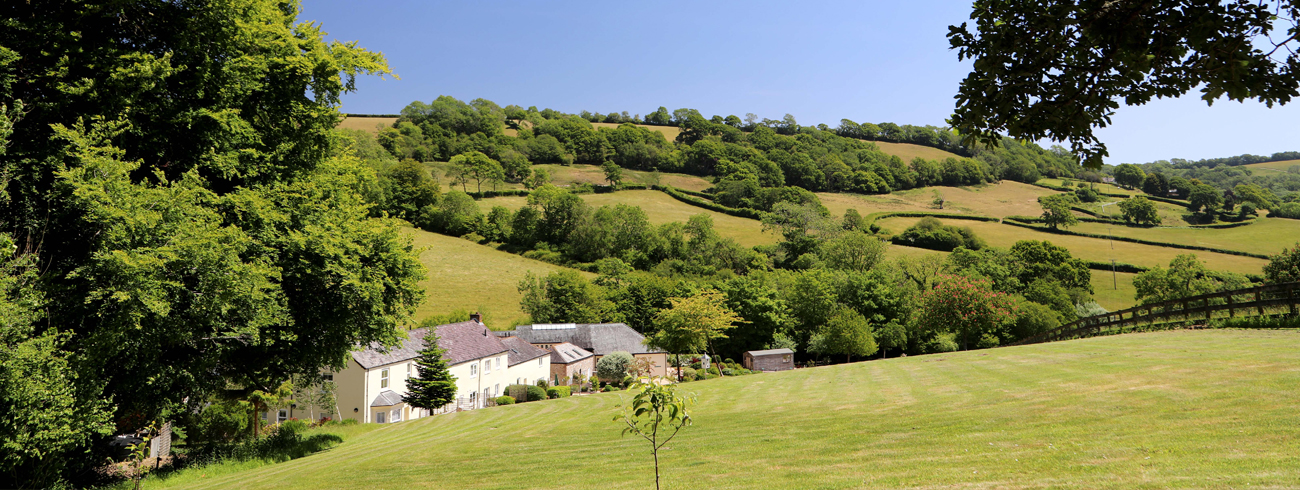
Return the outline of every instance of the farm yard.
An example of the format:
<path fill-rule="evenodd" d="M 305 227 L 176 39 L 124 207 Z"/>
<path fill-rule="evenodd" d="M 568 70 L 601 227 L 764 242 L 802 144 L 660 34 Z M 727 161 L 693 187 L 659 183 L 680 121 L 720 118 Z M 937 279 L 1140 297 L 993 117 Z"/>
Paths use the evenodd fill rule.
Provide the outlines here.
<path fill-rule="evenodd" d="M 1295 331 L 1213 330 L 1132 334 L 1009 348 L 927 355 L 688 383 L 680 388 L 699 397 L 690 426 L 660 455 L 668 488 L 1183 488 L 1282 488 L 1300 485 L 1300 415 L 1293 409 L 1300 391 L 1300 352 L 1291 347 L 1300 339 Z M 335 488 L 342 474 L 357 488 L 430 487 L 500 489 L 531 488 L 643 488 L 654 479 L 649 455 L 640 439 L 619 436 L 619 427 L 608 419 L 625 394 L 610 393 L 451 414 L 352 432 L 338 447 L 289 462 L 257 468 L 233 464 L 193 470 L 149 482 L 151 488 Z M 509 461 L 510 471 L 472 464 L 448 463 L 493 460 Z M 600 450 L 600 472 L 585 464 L 555 464 L 570 461 L 588 461 L 594 448 Z M 546 473 L 546 479 L 517 478 L 521 474 Z"/>

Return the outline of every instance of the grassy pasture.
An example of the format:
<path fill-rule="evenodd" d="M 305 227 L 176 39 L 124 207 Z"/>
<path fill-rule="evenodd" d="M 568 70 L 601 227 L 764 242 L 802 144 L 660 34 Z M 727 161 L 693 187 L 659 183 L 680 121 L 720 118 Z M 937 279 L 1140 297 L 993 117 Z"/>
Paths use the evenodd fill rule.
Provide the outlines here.
<path fill-rule="evenodd" d="M 1075 231 L 1137 238 L 1189 245 L 1204 246 L 1264 254 L 1272 254 L 1281 253 L 1282 249 L 1300 242 L 1300 220 L 1292 220 L 1279 218 L 1259 218 L 1255 223 L 1240 227 L 1219 229 L 1162 227 L 1152 228 L 1141 228 L 1083 222 L 1068 229 Z"/>
<path fill-rule="evenodd" d="M 571 165 L 546 164 L 531 166 L 534 168 L 545 169 L 551 177 L 551 182 L 558 186 L 566 186 L 583 183 L 599 185 L 607 185 L 603 171 L 599 166 L 589 165 Z M 623 169 L 624 183 L 631 183 L 669 185 L 687 190 L 702 191 L 713 186 L 711 182 L 699 176 L 677 173 L 660 173 L 656 179 L 654 173 L 627 169 Z M 425 162 L 432 174 L 442 185 L 445 190 L 451 188 L 452 179 L 446 175 L 449 168 L 448 162 Z M 503 183 L 498 185 L 496 189 L 524 189 L 521 183 Z M 469 191 L 475 191 L 477 187 L 473 181 L 468 184 Z M 492 190 L 490 186 L 485 185 L 483 190 Z"/>
<path fill-rule="evenodd" d="M 1259 274 L 1267 261 L 1262 259 L 1209 252 L 1194 251 L 1094 238 L 1038 232 L 1019 227 L 997 223 L 940 219 L 947 224 L 970 227 L 991 246 L 1008 248 L 1020 240 L 1038 240 L 1047 241 L 1070 250 L 1073 256 L 1087 260 L 1109 262 L 1113 259 L 1119 262 L 1149 267 L 1158 266 L 1167 267 L 1169 262 L 1179 254 L 1194 253 L 1212 269 L 1242 273 Z M 884 228 L 896 234 L 916 223 L 921 218 L 903 218 L 899 217 L 876 221 Z"/>
<path fill-rule="evenodd" d="M 913 159 L 918 157 L 930 160 L 941 161 L 948 158 L 963 158 L 958 155 L 939 149 L 926 146 L 904 143 L 899 143 L 879 141 L 871 141 L 875 144 L 886 154 L 897 156 L 906 163 L 910 163 Z"/>
<path fill-rule="evenodd" d="M 389 127 L 399 119 L 395 117 L 345 117 L 338 127 L 348 129 L 356 129 L 366 131 L 372 134 L 378 134 L 379 130 L 378 126 Z"/>
<path fill-rule="evenodd" d="M 1292 166 L 1300 166 L 1300 160 L 1288 160 L 1284 161 L 1269 162 L 1246 165 L 1245 167 L 1254 170 L 1273 170 L 1285 172 Z"/>
<path fill-rule="evenodd" d="M 519 309 L 520 295 L 515 287 L 529 271 L 543 276 L 562 267 L 526 258 L 461 239 L 410 228 L 415 246 L 422 249 L 420 259 L 427 270 L 427 279 L 420 285 L 426 289 L 426 300 L 417 310 L 414 316 L 417 321 L 431 315 L 448 313 L 462 309 L 471 311 L 478 310 L 484 314 L 484 320 L 492 329 L 509 329 L 527 316 Z M 583 272 L 589 279 L 595 275 Z"/>
<path fill-rule="evenodd" d="M 1051 190 L 1011 181 L 971 187 L 932 187 L 904 190 L 882 195 L 869 195 L 838 193 L 816 193 L 822 202 L 834 216 L 842 216 L 847 209 L 854 208 L 862 215 L 882 211 L 925 211 L 963 213 L 1000 217 L 1015 215 L 1028 215 L 1035 216 L 1041 214 L 1041 207 L 1037 202 L 1038 197 L 1057 193 Z M 936 189 L 946 201 L 943 211 L 931 207 Z"/>
<path fill-rule="evenodd" d="M 1093 187 L 1099 192 L 1117 194 L 1134 195 L 1143 193 L 1140 190 L 1123 188 L 1117 185 L 1105 183 L 1091 183 L 1086 185 Z M 1066 179 L 1054 178 L 1042 178 L 1037 182 L 1041 184 L 1056 186 L 1063 186 Z M 1068 179 L 1074 184 L 1075 189 L 1082 181 L 1075 179 Z"/>
<path fill-rule="evenodd" d="M 1130 273 L 1114 273 L 1114 277 L 1110 271 L 1091 270 L 1092 278 L 1091 283 L 1094 289 L 1093 299 L 1100 305 L 1110 311 L 1115 311 L 1132 307 L 1137 305 L 1135 298 L 1136 290 L 1132 283 L 1136 274 Z"/>
<path fill-rule="evenodd" d="M 581 195 L 585 202 L 594 207 L 618 204 L 623 204 L 641 207 L 646 212 L 649 222 L 655 225 L 671 222 L 685 222 L 692 216 L 699 214 L 706 214 L 712 217 L 715 229 L 721 236 L 734 239 L 742 246 L 751 246 L 776 243 L 780 238 L 774 233 L 763 233 L 760 221 L 731 216 L 683 203 L 660 191 L 637 190 L 601 194 L 587 194 Z M 501 197 L 478 200 L 480 208 L 485 212 L 498 205 L 515 210 L 526 204 L 526 198 L 513 196 Z"/>
<path fill-rule="evenodd" d="M 898 358 L 692 383 L 682 387 L 698 396 L 693 425 L 660 453 L 667 488 L 788 488 L 792 489 L 891 488 L 1027 489 L 1032 488 L 1295 488 L 1300 482 L 1300 356 L 1297 331 L 1200 330 L 1133 334 L 1009 348 Z M 521 488 L 646 488 L 653 484 L 652 463 L 643 440 L 622 436 L 610 418 L 625 392 L 504 406 L 397 423 L 351 435 L 338 447 L 299 459 L 253 469 L 212 467 L 185 471 L 165 480 L 146 480 L 146 487 L 207 489 L 428 488 L 516 489 Z"/>

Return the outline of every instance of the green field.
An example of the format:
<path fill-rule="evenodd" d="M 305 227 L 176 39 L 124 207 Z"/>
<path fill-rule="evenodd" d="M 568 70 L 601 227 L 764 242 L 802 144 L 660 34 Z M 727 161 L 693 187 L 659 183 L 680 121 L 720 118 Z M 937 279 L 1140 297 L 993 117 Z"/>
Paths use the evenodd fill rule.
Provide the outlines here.
<path fill-rule="evenodd" d="M 544 164 L 531 167 L 546 170 L 550 176 L 552 183 L 558 186 L 565 187 L 578 183 L 598 185 L 607 185 L 604 172 L 599 166 L 589 165 L 570 165 Z M 711 182 L 701 177 L 678 173 L 656 173 L 623 169 L 624 183 L 634 183 L 652 185 L 667 185 L 694 191 L 702 191 L 714 186 Z M 438 180 L 445 190 L 452 188 L 452 179 L 446 175 L 450 164 L 446 162 L 425 162 L 432 175 Z M 523 184 L 506 182 L 498 185 L 495 189 L 485 183 L 483 190 L 523 189 Z M 454 187 L 472 192 L 479 189 L 474 182 L 470 182 L 462 188 L 461 184 Z"/>
<path fill-rule="evenodd" d="M 909 163 L 915 158 L 919 157 L 924 159 L 941 161 L 948 158 L 962 158 L 960 156 L 947 151 L 925 146 L 906 143 L 899 143 L 879 141 L 871 141 L 875 144 L 886 154 L 898 156 L 905 163 Z"/>
<path fill-rule="evenodd" d="M 378 134 L 380 124 L 384 127 L 391 127 L 393 123 L 397 121 L 397 117 L 345 117 L 338 127 L 341 128 L 363 130 L 374 134 Z"/>
<path fill-rule="evenodd" d="M 1281 161 L 1260 163 L 1248 165 L 1246 167 L 1253 170 L 1265 170 L 1288 171 L 1289 168 L 1293 166 L 1300 166 L 1300 160 L 1289 160 L 1285 161 Z"/>
<path fill-rule="evenodd" d="M 1116 185 L 1098 182 L 1100 183 L 1087 183 L 1087 185 L 1102 193 L 1132 195 L 1141 194 L 1142 191 L 1135 189 L 1126 189 Z M 1052 178 L 1043 178 L 1038 180 L 1038 183 L 1048 185 L 1060 187 L 1064 185 L 1066 179 Z M 1068 179 L 1076 188 L 1082 181 L 1075 179 Z"/>
<path fill-rule="evenodd" d="M 660 191 L 638 190 L 599 194 L 584 194 L 580 196 L 590 205 L 597 207 L 606 205 L 623 204 L 641 207 L 645 211 L 650 222 L 656 225 L 671 222 L 685 222 L 693 215 L 706 214 L 712 217 L 715 229 L 721 236 L 734 239 L 741 245 L 746 247 L 776 243 L 780 237 L 774 233 L 763 233 L 761 223 L 757 220 L 735 217 L 683 203 Z M 485 212 L 498 205 L 515 210 L 525 205 L 527 198 L 514 196 L 482 199 L 478 201 L 480 208 Z"/>
<path fill-rule="evenodd" d="M 699 396 L 693 425 L 661 453 L 667 488 L 788 488 L 792 489 L 891 488 L 1025 489 L 1030 488 L 1296 488 L 1300 482 L 1300 354 L 1297 331 L 1200 330 L 1135 334 L 1017 347 L 908 357 L 691 383 L 682 388 Z M 356 434 L 330 450 L 287 462 L 254 469 L 214 467 L 184 471 L 165 481 L 149 480 L 144 487 L 212 489 L 439 488 L 511 489 L 526 488 L 647 488 L 653 485 L 652 463 L 643 441 L 621 436 L 611 417 L 624 392 L 506 406 L 403 422 Z"/>
<path fill-rule="evenodd" d="M 1036 198 L 1057 193 L 1051 190 L 1011 181 L 1003 181 L 1003 183 L 969 187 L 931 187 L 905 190 L 881 195 L 870 195 L 839 193 L 817 193 L 820 200 L 834 216 L 842 216 L 847 209 L 856 209 L 862 215 L 882 211 L 926 211 L 973 214 L 998 217 L 1017 215 L 1037 216 L 1042 212 Z M 943 210 L 935 209 L 932 204 L 936 190 L 946 201 Z"/>
<path fill-rule="evenodd" d="M 1133 284 L 1133 280 L 1136 274 L 1119 272 L 1115 274 L 1111 271 L 1091 270 L 1091 283 L 1094 289 L 1093 299 L 1100 305 L 1110 311 L 1116 311 L 1129 308 L 1138 305 L 1135 298 L 1136 290 Z"/>
<path fill-rule="evenodd" d="M 426 291 L 426 301 L 420 305 L 414 317 L 416 321 L 432 315 L 443 315 L 457 310 L 480 311 L 484 316 L 485 323 L 491 328 L 499 330 L 509 329 L 527 317 L 518 306 L 521 296 L 517 290 L 517 284 L 529 271 L 543 276 L 562 267 L 530 259 L 465 240 L 415 229 L 409 229 L 416 247 L 421 248 L 420 259 L 427 269 L 428 278 L 420 284 Z M 589 278 L 595 275 L 583 272 Z"/>
<path fill-rule="evenodd" d="M 1260 274 L 1267 260 L 1212 252 L 1194 251 L 1094 238 L 1038 232 L 1006 224 L 960 220 L 941 220 L 948 224 L 969 227 L 992 247 L 1008 248 L 1021 240 L 1044 240 L 1069 249 L 1073 256 L 1087 260 L 1103 262 L 1117 261 L 1146 267 L 1167 266 L 1174 257 L 1181 254 L 1194 253 L 1212 269 L 1247 274 Z M 922 218 L 900 218 L 877 220 L 881 227 L 895 234 L 900 233 Z"/>
<path fill-rule="evenodd" d="M 1210 247 L 1264 254 L 1276 254 L 1300 241 L 1300 220 L 1277 218 L 1258 218 L 1255 223 L 1239 227 L 1218 229 L 1203 228 L 1169 227 L 1144 228 L 1083 222 L 1069 228 L 1073 231 L 1129 237 L 1180 244 Z"/>

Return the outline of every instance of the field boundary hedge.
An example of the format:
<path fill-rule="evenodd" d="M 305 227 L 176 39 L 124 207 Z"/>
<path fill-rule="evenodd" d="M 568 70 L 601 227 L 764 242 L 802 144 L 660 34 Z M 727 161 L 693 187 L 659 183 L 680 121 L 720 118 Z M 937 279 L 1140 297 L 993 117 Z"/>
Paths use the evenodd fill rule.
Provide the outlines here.
<path fill-rule="evenodd" d="M 986 216 L 966 214 L 930 212 L 918 211 L 899 211 L 895 212 L 885 211 L 868 214 L 863 220 L 869 225 L 879 219 L 885 219 L 899 217 L 931 217 L 961 220 L 966 220 L 990 222 L 999 222 L 998 218 Z"/>
<path fill-rule="evenodd" d="M 762 211 L 750 208 L 733 208 L 726 206 L 691 195 L 687 195 L 680 190 L 672 186 L 656 185 L 651 188 L 664 192 L 675 199 L 684 203 L 717 212 L 738 217 L 752 219 L 761 220 L 766 213 Z"/>
<path fill-rule="evenodd" d="M 1056 186 L 1034 182 L 1029 184 L 1035 186 L 1056 191 L 1073 193 L 1078 187 L 1072 187 Z M 1124 198 L 1133 197 L 1127 194 L 1110 193 L 1098 191 L 1093 191 L 1102 196 Z"/>
<path fill-rule="evenodd" d="M 1008 218 L 1003 223 L 1047 233 L 1078 236 L 1127 242 L 1147 245 L 1198 251 L 1203 251 L 1256 258 L 1269 259 L 1269 255 L 1210 247 L 1189 245 L 1127 237 L 1098 234 L 1078 232 L 1060 229 L 1052 229 L 1021 222 Z"/>

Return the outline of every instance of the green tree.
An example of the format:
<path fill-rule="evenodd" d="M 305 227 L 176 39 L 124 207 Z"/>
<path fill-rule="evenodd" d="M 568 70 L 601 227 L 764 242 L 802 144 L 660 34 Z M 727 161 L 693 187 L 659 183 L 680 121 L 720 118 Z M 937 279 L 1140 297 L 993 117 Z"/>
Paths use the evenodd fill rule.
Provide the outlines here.
<path fill-rule="evenodd" d="M 715 339 L 727 338 L 726 332 L 745 320 L 726 306 L 726 298 L 721 292 L 714 290 L 705 290 L 685 298 L 671 298 L 669 308 L 660 311 L 655 317 L 656 332 L 646 340 L 648 345 L 658 347 L 674 354 L 703 352 L 706 348 L 716 354 L 716 350 L 710 348 Z M 679 378 L 681 365 L 679 356 L 678 364 Z"/>
<path fill-rule="evenodd" d="M 659 451 L 665 446 L 684 428 L 691 425 L 693 421 L 689 413 L 689 408 L 695 401 L 693 396 L 684 397 L 677 394 L 673 385 L 657 383 L 652 380 L 633 384 L 632 390 L 636 393 L 627 406 L 619 405 L 620 412 L 613 420 L 624 425 L 623 436 L 630 433 L 644 438 L 650 445 L 655 467 L 656 490 L 660 489 L 660 474 Z"/>
<path fill-rule="evenodd" d="M 1157 97 L 1178 97 L 1198 86 L 1208 104 L 1223 96 L 1236 101 L 1255 99 L 1270 106 L 1290 102 L 1300 86 L 1300 49 L 1296 49 L 1296 19 L 1300 17 L 1300 5 L 1291 0 L 1276 2 L 1098 2 L 1003 0 L 977 0 L 970 15 L 975 24 L 971 30 L 965 24 L 950 27 L 949 39 L 959 58 L 973 60 L 973 70 L 961 84 L 951 124 L 969 140 L 998 145 L 1004 133 L 1019 140 L 1070 141 L 1071 150 L 1090 168 L 1100 168 L 1108 150 L 1093 134 L 1093 128 L 1107 125 L 1119 104 L 1142 105 Z"/>
<path fill-rule="evenodd" d="M 6 13 L 0 44 L 21 63 L 22 70 L 0 70 L 0 105 L 17 99 L 31 103 L 0 161 L 8 182 L 0 208 L 0 225 L 25 252 L 39 250 L 37 288 L 46 293 L 48 317 L 28 337 L 57 333 L 77 340 L 56 347 L 78 376 L 67 379 L 85 411 L 105 399 L 114 420 L 156 420 L 165 413 L 190 413 L 229 383 L 265 391 L 296 375 L 313 375 L 325 368 L 341 369 L 348 352 L 358 344 L 392 344 L 423 294 L 417 283 L 425 275 L 408 237 L 394 220 L 371 219 L 367 193 L 376 186 L 376 175 L 336 138 L 341 96 L 355 89 L 355 75 L 389 72 L 382 55 L 358 48 L 355 43 L 327 42 L 319 24 L 298 22 L 297 3 L 254 0 L 239 3 L 15 4 Z M 103 460 L 80 453 L 89 443 L 63 448 L 69 473 Z M 89 423 L 73 427 L 91 437 L 100 428 Z"/>
<path fill-rule="evenodd" d="M 1206 184 L 1197 184 L 1190 191 L 1188 210 L 1194 213 L 1201 213 L 1206 216 L 1212 221 L 1217 210 L 1223 203 L 1222 196 L 1218 189 Z"/>
<path fill-rule="evenodd" d="M 1057 229 L 1074 225 L 1078 223 L 1078 219 L 1073 214 L 1071 207 L 1073 200 L 1073 196 L 1066 194 L 1056 194 L 1038 198 L 1043 210 L 1042 218 L 1047 225 L 1053 229 Z"/>
<path fill-rule="evenodd" d="M 1300 281 L 1300 243 L 1296 243 L 1296 245 L 1290 248 L 1284 248 L 1282 252 L 1271 257 L 1269 263 L 1265 265 L 1263 272 L 1266 282 L 1272 284 Z"/>
<path fill-rule="evenodd" d="M 887 251 L 885 242 L 875 237 L 862 232 L 851 231 L 842 233 L 838 237 L 828 240 L 819 247 L 818 253 L 827 266 L 832 268 L 859 272 L 869 270 L 883 259 Z"/>
<path fill-rule="evenodd" d="M 518 285 L 518 290 L 522 294 L 521 307 L 536 323 L 598 323 L 609 320 L 612 306 L 606 298 L 604 290 L 599 286 L 590 283 L 575 270 L 564 269 L 550 273 L 544 277 L 538 277 L 529 272 Z"/>
<path fill-rule="evenodd" d="M 451 168 L 448 175 L 461 182 L 463 187 L 470 180 L 474 180 L 478 186 L 476 192 L 482 192 L 481 186 L 485 182 L 499 182 L 505 180 L 505 173 L 500 163 L 477 150 L 451 157 L 449 162 Z"/>
<path fill-rule="evenodd" d="M 1244 277 L 1236 274 L 1211 271 L 1193 254 L 1180 254 L 1171 261 L 1168 268 L 1156 267 L 1135 276 L 1133 283 L 1136 290 L 1135 299 L 1144 304 L 1156 303 L 1169 300 L 1247 287 L 1249 283 Z"/>
<path fill-rule="evenodd" d="M 613 187 L 617 188 L 621 185 L 623 178 L 622 168 L 620 167 L 612 161 L 606 161 L 601 166 L 605 176 L 606 181 Z"/>
<path fill-rule="evenodd" d="M 1117 184 L 1130 189 L 1137 189 L 1142 187 L 1146 179 L 1146 175 L 1142 168 L 1136 165 L 1130 164 L 1122 164 L 1117 166 L 1114 172 L 1114 177 Z"/>
<path fill-rule="evenodd" d="M 873 329 L 869 321 L 859 313 L 850 308 L 840 306 L 830 317 L 827 322 L 815 336 L 815 340 L 809 343 L 817 348 L 810 347 L 811 351 L 825 355 L 845 355 L 848 363 L 854 356 L 865 357 L 874 354 L 878 349 Z"/>
<path fill-rule="evenodd" d="M 430 177 L 430 172 L 421 164 L 412 160 L 406 160 L 394 165 L 381 174 L 381 184 L 385 192 L 383 207 L 391 215 L 414 223 L 420 219 L 421 210 L 428 206 L 438 205 L 441 190 L 438 182 Z"/>
<path fill-rule="evenodd" d="M 539 168 L 534 168 L 531 174 L 524 182 L 525 187 L 530 190 L 539 188 L 549 183 L 550 179 L 549 173 L 545 169 Z"/>
<path fill-rule="evenodd" d="M 893 349 L 902 350 L 906 348 L 908 340 L 907 327 L 901 323 L 895 322 L 891 322 L 878 327 L 875 332 L 875 337 L 882 353 L 882 357 L 887 356 L 888 350 Z"/>
<path fill-rule="evenodd" d="M 407 392 L 402 398 L 404 402 L 412 406 L 427 409 L 437 409 L 455 401 L 457 390 L 454 377 L 450 374 L 444 354 L 445 350 L 440 347 L 436 332 L 431 329 L 425 333 L 423 340 L 425 346 L 420 352 L 416 361 L 417 377 L 407 380 Z"/>
<path fill-rule="evenodd" d="M 1134 196 L 1127 199 L 1122 200 L 1118 205 L 1126 222 L 1131 222 L 1139 224 L 1156 225 L 1161 224 L 1162 220 L 1154 203 L 1143 196 Z"/>

